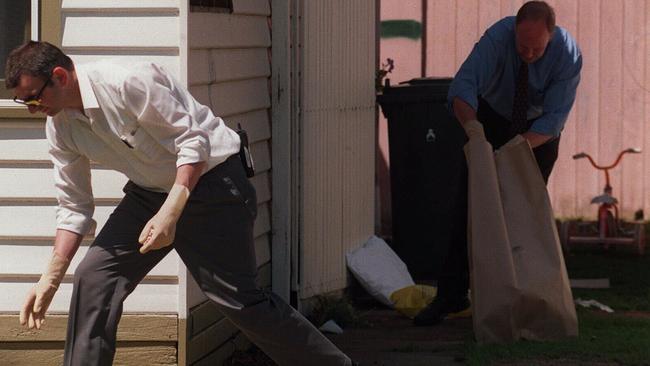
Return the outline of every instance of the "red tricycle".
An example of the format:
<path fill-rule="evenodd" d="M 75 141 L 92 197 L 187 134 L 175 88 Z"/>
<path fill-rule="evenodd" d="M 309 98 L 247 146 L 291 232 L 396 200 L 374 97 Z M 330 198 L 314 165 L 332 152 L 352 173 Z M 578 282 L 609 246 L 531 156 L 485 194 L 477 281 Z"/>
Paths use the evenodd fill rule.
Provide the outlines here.
<path fill-rule="evenodd" d="M 605 186 L 602 194 L 592 198 L 591 203 L 598 204 L 597 221 L 564 221 L 560 228 L 560 238 L 565 251 L 569 251 L 569 246 L 573 244 L 600 244 L 607 248 L 611 245 L 629 245 L 636 246 L 639 255 L 643 255 L 645 247 L 645 228 L 641 218 L 636 218 L 634 222 L 625 222 L 619 218 L 618 201 L 612 194 L 612 189 L 610 182 L 609 170 L 617 166 L 626 153 L 641 153 L 639 148 L 629 148 L 620 152 L 614 163 L 607 166 L 597 165 L 589 154 L 582 152 L 574 155 L 573 159 L 587 158 L 593 167 L 605 172 Z"/>

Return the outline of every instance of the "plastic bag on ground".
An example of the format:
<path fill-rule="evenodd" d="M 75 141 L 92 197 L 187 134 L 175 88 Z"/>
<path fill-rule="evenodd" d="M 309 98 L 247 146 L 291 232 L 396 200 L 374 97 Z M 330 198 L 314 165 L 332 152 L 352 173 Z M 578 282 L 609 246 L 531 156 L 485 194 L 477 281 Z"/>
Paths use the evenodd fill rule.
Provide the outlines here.
<path fill-rule="evenodd" d="M 347 266 L 354 276 L 369 294 L 382 303 L 390 307 L 395 306 L 390 297 L 395 291 L 415 284 L 405 264 L 383 240 L 373 235 L 367 242 L 360 247 L 350 252 L 346 256 Z"/>

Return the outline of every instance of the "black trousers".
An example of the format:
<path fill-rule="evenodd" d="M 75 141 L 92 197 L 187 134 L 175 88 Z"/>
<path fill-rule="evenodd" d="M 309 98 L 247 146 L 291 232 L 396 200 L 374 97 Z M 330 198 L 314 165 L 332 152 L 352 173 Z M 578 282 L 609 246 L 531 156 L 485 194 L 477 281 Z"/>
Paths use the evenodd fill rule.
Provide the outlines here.
<path fill-rule="evenodd" d="M 108 366 L 112 364 L 116 349 L 116 333 L 125 300 L 145 276 L 166 254 L 175 249 L 204 293 L 231 322 L 280 365 L 350 366 L 351 360 L 344 354 L 299 313 L 276 295 L 258 287 L 256 281 L 257 270 L 253 236 L 253 228 L 257 207 L 255 190 L 246 177 L 238 156 L 233 156 L 201 177 L 191 194 L 176 227 L 176 236 L 173 245 L 143 254 L 139 253 L 138 236 L 146 223 L 159 209 L 168 195 L 146 190 L 129 181 L 124 188 L 125 196 L 102 229 L 75 272 L 63 365 L 69 366 L 94 365 Z"/>
<path fill-rule="evenodd" d="M 467 181 L 468 177 L 466 161 L 464 158 L 460 182 L 461 186 L 458 191 L 456 216 L 453 221 L 453 239 L 447 253 L 438 283 L 438 296 L 456 298 L 466 295 L 469 288 L 469 272 L 468 259 L 467 226 L 468 208 Z M 479 99 L 479 107 L 477 111 L 477 118 L 483 125 L 486 138 L 492 145 L 495 150 L 499 148 L 515 136 L 510 130 L 511 121 L 496 113 L 485 100 Z M 559 137 L 549 141 L 533 150 L 539 168 L 546 183 L 557 159 L 560 139 Z M 530 120 L 528 127 L 535 121 Z"/>

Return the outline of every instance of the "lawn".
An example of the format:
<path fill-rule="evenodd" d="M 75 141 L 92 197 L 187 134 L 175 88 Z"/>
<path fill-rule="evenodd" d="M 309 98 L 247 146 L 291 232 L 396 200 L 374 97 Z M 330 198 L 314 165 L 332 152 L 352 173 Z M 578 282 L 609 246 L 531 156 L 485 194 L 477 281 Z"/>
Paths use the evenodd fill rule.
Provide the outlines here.
<path fill-rule="evenodd" d="M 610 278 L 610 289 L 577 289 L 573 291 L 574 298 L 594 299 L 615 309 L 613 314 L 579 308 L 578 312 L 580 336 L 575 339 L 553 342 L 529 342 L 523 341 L 508 345 L 492 345 L 480 346 L 469 340 L 465 343 L 465 356 L 469 365 L 650 365 L 650 256 L 640 257 L 630 251 L 610 249 L 606 251 L 600 248 L 573 250 L 565 257 L 570 278 Z"/>

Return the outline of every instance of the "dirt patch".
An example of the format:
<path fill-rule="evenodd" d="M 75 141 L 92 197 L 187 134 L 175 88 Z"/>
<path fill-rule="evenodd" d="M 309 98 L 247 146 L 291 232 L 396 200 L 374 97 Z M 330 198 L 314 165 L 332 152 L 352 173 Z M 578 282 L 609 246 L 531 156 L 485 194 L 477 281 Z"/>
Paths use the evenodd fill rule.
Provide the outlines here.
<path fill-rule="evenodd" d="M 327 335 L 333 342 L 354 360 L 358 361 L 362 365 L 384 365 L 389 366 L 398 365 L 402 366 L 417 365 L 438 365 L 459 364 L 452 361 L 462 357 L 462 346 L 466 338 L 472 335 L 471 318 L 448 319 L 436 326 L 426 327 L 417 327 L 412 325 L 412 320 L 390 309 L 379 308 L 363 311 L 361 315 L 366 325 L 362 327 L 356 327 L 345 329 L 343 334 L 337 335 Z"/>

